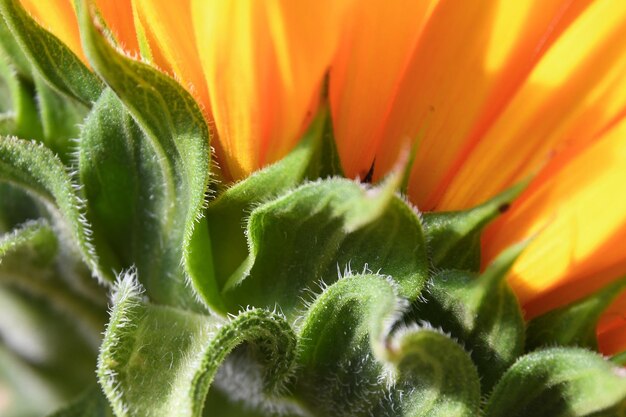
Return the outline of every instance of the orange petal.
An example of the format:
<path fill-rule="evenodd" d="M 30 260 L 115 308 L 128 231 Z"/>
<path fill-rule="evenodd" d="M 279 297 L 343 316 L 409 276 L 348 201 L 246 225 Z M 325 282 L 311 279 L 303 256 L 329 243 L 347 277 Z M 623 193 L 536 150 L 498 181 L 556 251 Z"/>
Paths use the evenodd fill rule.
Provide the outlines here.
<path fill-rule="evenodd" d="M 180 79 L 183 85 L 189 89 L 199 102 L 208 112 L 209 104 L 208 94 L 197 50 L 191 12 L 191 3 L 187 1 L 147 0 L 132 0 L 140 27 L 145 30 L 151 47 L 154 60 L 159 67 L 164 68 L 163 63 L 158 61 L 164 60 L 166 64 L 165 68 L 170 68 L 174 75 Z"/>
<path fill-rule="evenodd" d="M 514 265 L 509 277 L 509 281 L 524 307 L 529 318 L 575 300 L 596 290 L 620 276 L 626 271 L 626 253 L 623 249 L 623 243 L 626 239 L 626 200 L 623 191 L 626 180 L 626 112 L 622 112 L 623 117 L 592 142 L 580 143 L 575 147 L 559 155 L 550 162 L 506 214 L 489 228 L 483 238 L 483 254 L 486 263 L 509 245 L 532 236 L 532 242 Z"/>
<path fill-rule="evenodd" d="M 593 3 L 568 27 L 541 59 L 498 117 L 468 149 L 449 175 L 450 181 L 440 184 L 442 195 L 435 204 L 438 209 L 464 208 L 476 205 L 540 168 L 554 154 L 585 140 L 605 126 L 626 104 L 626 3 L 609 0 L 601 0 Z"/>
<path fill-rule="evenodd" d="M 72 0 L 20 0 L 23 6 L 41 26 L 55 35 L 65 44 L 84 62 L 87 61 L 82 49 L 77 19 Z"/>
<path fill-rule="evenodd" d="M 599 323 L 597 332 L 599 348 L 601 352 L 607 355 L 612 355 L 626 351 L 626 293 L 622 293 L 604 313 Z"/>
<path fill-rule="evenodd" d="M 332 65 L 329 90 L 334 132 L 345 174 L 350 177 L 364 176 L 373 162 L 381 146 L 385 146 L 381 132 L 382 127 L 397 95 L 400 81 L 426 22 L 438 0 L 420 1 L 407 0 L 388 2 L 380 0 L 373 0 L 361 3 L 351 11 L 345 24 L 339 48 Z"/>
<path fill-rule="evenodd" d="M 133 11 L 132 7 L 131 0 L 96 0 L 96 5 L 116 41 L 122 49 L 132 54 L 139 54 L 139 46 L 134 21 Z"/>
<path fill-rule="evenodd" d="M 331 87 L 339 145 L 346 170 L 352 175 L 367 171 L 375 155 L 378 177 L 392 167 L 406 142 L 418 140 L 420 145 L 415 162 L 409 190 L 413 201 L 423 206 L 443 179 L 467 141 L 494 116 L 523 80 L 546 47 L 576 17 L 589 1 L 551 0 L 539 3 L 498 0 L 459 3 L 453 0 L 440 0 L 431 2 L 409 2 L 404 9 L 413 8 L 404 15 L 401 8 L 387 5 L 381 11 L 370 1 L 368 9 L 360 11 L 364 16 L 350 27 L 337 66 L 347 74 L 339 73 L 339 81 Z M 382 16 L 379 23 L 373 25 L 367 19 L 377 23 L 376 12 Z M 380 42 L 378 30 L 386 35 Z"/>
<path fill-rule="evenodd" d="M 226 157 L 226 164 L 232 176 L 237 179 L 285 155 L 297 142 L 311 106 L 320 90 L 322 81 L 336 47 L 341 18 L 346 1 L 326 0 L 307 2 L 288 0 L 262 1 L 213 0 L 194 0 L 192 9 L 199 50 L 209 91 L 214 119 Z"/>

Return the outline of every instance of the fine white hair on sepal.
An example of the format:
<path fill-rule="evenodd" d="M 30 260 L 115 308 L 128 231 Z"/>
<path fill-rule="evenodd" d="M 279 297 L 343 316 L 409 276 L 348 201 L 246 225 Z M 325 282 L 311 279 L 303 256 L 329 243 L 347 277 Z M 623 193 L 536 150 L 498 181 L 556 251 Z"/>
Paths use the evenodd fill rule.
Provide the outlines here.
<path fill-rule="evenodd" d="M 116 278 L 113 288 L 111 298 L 114 305 L 115 305 L 131 297 L 136 297 L 140 299 L 144 298 L 145 290 L 139 282 L 137 268 L 134 266 L 131 267 L 120 273 Z"/>

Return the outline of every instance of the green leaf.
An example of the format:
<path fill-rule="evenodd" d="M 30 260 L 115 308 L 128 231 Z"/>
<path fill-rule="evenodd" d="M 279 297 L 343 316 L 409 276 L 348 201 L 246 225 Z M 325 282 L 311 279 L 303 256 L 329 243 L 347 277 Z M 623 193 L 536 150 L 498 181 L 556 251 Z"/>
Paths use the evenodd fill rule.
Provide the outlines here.
<path fill-rule="evenodd" d="M 507 210 L 510 205 L 526 186 L 525 182 L 511 188 L 481 205 L 465 211 L 441 212 L 425 213 L 423 217 L 424 225 L 428 239 L 429 249 L 432 264 L 437 268 L 476 271 L 480 270 L 480 238 L 483 228 L 503 212 Z"/>
<path fill-rule="evenodd" d="M 63 93 L 75 98 L 88 106 L 99 97 L 103 87 L 100 81 L 80 60 L 69 48 L 53 35 L 37 24 L 22 7 L 18 0 L 0 0 L 0 11 L 17 42 L 34 67 L 38 70 L 40 75 L 53 86 Z"/>
<path fill-rule="evenodd" d="M 90 238 L 91 233 L 83 212 L 83 202 L 75 190 L 74 184 L 67 173 L 63 164 L 46 148 L 35 143 L 9 137 L 0 139 L 0 181 L 7 181 L 24 188 L 52 207 L 56 206 L 66 224 L 58 228 L 64 242 L 74 242 L 83 260 L 91 269 L 96 276 L 104 282 L 112 279 L 110 272 L 101 268 Z"/>
<path fill-rule="evenodd" d="M 417 298 L 427 277 L 428 265 L 420 220 L 405 202 L 394 194 L 397 177 L 376 189 L 343 179 L 330 179 L 304 185 L 252 210 L 247 226 L 250 254 L 248 258 L 224 285 L 224 298 L 231 310 L 243 304 L 271 308 L 277 304 L 290 319 L 302 308 L 301 298 L 305 289 L 310 288 L 321 280 L 330 284 L 338 278 L 338 270 L 372 271 L 391 276 L 398 282 L 401 294 L 410 299 Z"/>
<path fill-rule="evenodd" d="M 594 350 L 598 350 L 598 345 L 596 331 L 598 322 L 602 314 L 626 287 L 626 279 L 622 279 L 613 283 L 583 299 L 558 309 L 553 310 L 530 321 L 528 325 L 526 346 L 527 350 L 533 350 L 545 346 L 575 346 L 584 347 Z"/>
<path fill-rule="evenodd" d="M 523 353 L 524 341 L 524 322 L 518 301 L 505 280 L 508 271 L 525 246 L 523 242 L 504 251 L 480 276 L 464 271 L 449 270 L 440 272 L 430 280 L 423 294 L 423 298 L 415 307 L 415 315 L 418 319 L 427 321 L 436 327 L 440 327 L 462 342 L 469 351 L 480 372 L 483 391 L 487 393 L 498 380 L 503 372 Z"/>
<path fill-rule="evenodd" d="M 87 390 L 78 398 L 68 406 L 64 407 L 48 417 L 113 417 L 113 413 L 107 400 L 99 386 L 95 385 Z"/>
<path fill-rule="evenodd" d="M 227 322 L 169 307 L 146 304 L 131 274 L 127 274 L 120 282 L 114 295 L 114 305 L 99 359 L 98 372 L 99 380 L 117 416 L 166 416 L 173 415 L 200 416 L 207 393 L 218 368 L 233 349 L 245 342 L 255 349 L 264 370 L 264 388 L 269 393 L 280 391 L 293 371 L 296 347 L 295 336 L 286 322 L 278 315 L 262 310 L 247 310 Z"/>
<path fill-rule="evenodd" d="M 164 262 L 170 266 L 182 261 L 192 280 L 196 280 L 195 271 L 190 268 L 194 257 L 206 256 L 207 247 L 192 247 L 192 235 L 197 222 L 202 216 L 209 179 L 210 157 L 208 127 L 198 106 L 190 94 L 177 82 L 149 65 L 127 58 L 116 51 L 106 40 L 92 22 L 92 7 L 85 1 L 80 8 L 79 18 L 83 31 L 85 51 L 96 72 L 102 77 L 119 98 L 146 135 L 158 165 L 159 175 L 162 180 L 159 185 L 163 198 L 157 210 L 148 214 L 160 220 L 159 228 L 162 239 Z M 174 305 L 189 305 L 195 303 L 195 295 L 187 285 L 181 273 L 168 269 L 162 272 L 161 285 L 150 285 L 149 292 L 155 301 Z"/>
<path fill-rule="evenodd" d="M 622 407 L 626 398 L 626 373 L 597 354 L 578 348 L 552 348 L 531 353 L 519 359 L 507 372 L 494 390 L 487 404 L 486 417 L 524 417 L 532 415 L 534 417 L 574 417 L 608 415 L 616 414 L 603 414 L 609 410 Z"/>

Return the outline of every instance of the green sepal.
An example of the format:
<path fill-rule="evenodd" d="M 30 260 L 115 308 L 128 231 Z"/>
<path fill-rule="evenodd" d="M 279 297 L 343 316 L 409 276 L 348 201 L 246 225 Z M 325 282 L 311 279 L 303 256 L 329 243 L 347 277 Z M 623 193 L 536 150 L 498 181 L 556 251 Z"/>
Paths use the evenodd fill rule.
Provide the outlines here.
<path fill-rule="evenodd" d="M 109 404 L 100 387 L 96 385 L 88 389 L 69 405 L 49 415 L 48 417 L 113 417 L 113 413 Z"/>
<path fill-rule="evenodd" d="M 93 373 L 96 363 L 96 348 L 83 330 L 72 317 L 59 310 L 55 304 L 47 299 L 45 294 L 41 296 L 34 296 L 15 285 L 3 283 L 0 287 L 0 303 L 3 313 L 0 317 L 0 336 L 2 343 L 26 364 L 30 365 L 34 373 L 38 375 L 44 383 L 51 385 L 60 399 L 72 398 L 83 389 L 85 384 L 94 380 Z"/>
<path fill-rule="evenodd" d="M 3 314 L 0 318 L 0 337 L 3 343 L 22 357 L 15 361 L 25 361 L 24 367 L 31 366 L 32 372 L 40 378 L 40 384 L 47 386 L 59 396 L 58 401 L 75 395 L 86 383 L 93 379 L 93 369 L 96 363 L 96 353 L 104 323 L 104 306 L 95 304 L 65 280 L 62 274 L 64 261 L 59 254 L 59 244 L 53 230 L 45 220 L 25 222 L 13 231 L 0 237 L 0 302 Z"/>
<path fill-rule="evenodd" d="M 4 123 L 0 124 L 0 134 L 7 135 L 13 135 L 27 139 L 35 139 L 43 143 L 59 156 L 65 164 L 70 165 L 73 145 L 72 140 L 78 137 L 79 131 L 78 127 L 86 115 L 87 109 L 83 104 L 53 89 L 36 73 L 30 73 L 24 74 L 16 71 L 11 64 L 5 62 L 5 58 L 0 52 L 0 75 L 5 82 L 4 109 Z"/>
<path fill-rule="evenodd" d="M 11 135 L 15 135 L 22 138 L 33 139 L 39 139 L 43 137 L 43 127 L 40 118 L 36 98 L 36 89 L 33 81 L 16 72 L 11 65 L 6 62 L 5 57 L 0 54 L 0 71 L 4 84 L 4 94 L 3 98 L 5 107 L 3 116 L 4 120 L 1 126 L 0 134 L 7 136 Z"/>
<path fill-rule="evenodd" d="M 0 0 L 0 11 L 15 39 L 31 63 L 38 71 L 40 75 L 61 92 L 73 97 L 88 106 L 100 96 L 103 86 L 100 81 L 63 42 L 37 24 L 23 8 L 18 0 Z"/>
<path fill-rule="evenodd" d="M 22 188 L 13 185 L 5 182 L 0 182 L 0 194 L 2 197 L 0 200 L 0 233 L 8 233 L 12 231 L 21 224 L 41 218 L 42 214 L 45 210 L 37 201 Z"/>
<path fill-rule="evenodd" d="M 578 348 L 553 348 L 534 352 L 522 357 L 509 369 L 495 388 L 486 406 L 486 417 L 554 417 L 615 416 L 614 409 L 623 410 L 626 399 L 626 372 L 595 353 Z"/>
<path fill-rule="evenodd" d="M 480 270 L 480 237 L 484 227 L 502 213 L 507 210 L 515 198 L 522 192 L 526 185 L 525 182 L 512 187 L 483 204 L 471 209 L 463 211 L 424 213 L 423 218 L 424 225 L 428 238 L 429 250 L 433 266 L 437 268 L 476 271 Z"/>
<path fill-rule="evenodd" d="M 219 417 L 267 417 L 268 413 L 264 410 L 256 409 L 245 403 L 243 400 L 239 401 L 234 401 L 228 396 L 233 394 L 231 394 L 218 390 L 215 385 L 210 388 L 206 401 L 203 416 L 206 417 L 216 417 L 216 410 L 219 410 Z M 300 417 L 302 416 L 297 414 L 293 415 L 283 412 L 279 413 L 281 417 Z"/>
<path fill-rule="evenodd" d="M 312 123 L 308 133 L 303 140 L 307 140 L 306 136 L 313 136 L 313 153 L 307 164 L 307 175 L 308 179 L 313 180 L 320 178 L 341 177 L 345 177 L 341 164 L 335 139 L 332 121 L 329 109 L 325 107 L 320 110 L 317 118 Z M 319 134 L 319 138 L 315 137 Z"/>
<path fill-rule="evenodd" d="M 397 285 L 390 278 L 376 275 L 357 275 L 343 278 L 327 288 L 318 296 L 302 319 L 299 334 L 299 364 L 295 392 L 316 415 L 351 416 L 366 415 L 383 400 L 387 385 L 393 382 L 385 372 L 383 361 L 385 357 L 385 341 L 394 321 L 406 306 L 406 302 L 399 297 Z"/>
<path fill-rule="evenodd" d="M 142 133 L 115 95 L 109 90 L 105 90 L 84 122 L 78 146 L 78 166 L 80 182 L 83 186 L 87 205 L 87 215 L 94 231 L 94 244 L 98 248 L 102 263 L 112 270 L 120 272 L 136 263 L 147 278 L 152 275 L 147 271 L 143 271 L 143 262 L 138 253 L 137 230 L 141 224 L 150 218 L 151 200 L 141 197 L 146 193 L 154 193 L 154 200 L 158 203 L 160 194 L 154 185 L 141 187 L 140 178 L 148 182 L 152 179 L 149 175 L 152 170 L 148 170 L 145 174 L 137 170 L 137 161 L 143 161 L 136 156 L 141 148 Z M 146 256 L 153 262 L 160 264 L 163 260 L 147 250 Z M 140 201 L 146 205 L 145 211 L 139 209 Z M 150 289 L 152 284 L 146 279 L 143 283 Z M 145 249 L 157 250 L 146 244 Z M 157 175 L 153 182 L 157 182 L 161 179 Z M 145 158 L 148 165 L 151 159 Z"/>
<path fill-rule="evenodd" d="M 479 374 L 468 354 L 462 347 L 447 336 L 428 328 L 413 327 L 399 331 L 387 345 L 387 360 L 394 364 L 397 373 L 395 384 L 387 396 L 386 413 L 376 412 L 372 415 L 418 417 L 472 417 L 480 415 L 480 389 Z"/>
<path fill-rule="evenodd" d="M 471 272 L 451 270 L 438 272 L 429 282 L 421 300 L 415 306 L 414 316 L 420 320 L 426 320 L 434 326 L 439 326 L 463 343 L 469 351 L 480 372 L 483 391 L 487 393 L 508 367 L 523 353 L 524 343 L 524 321 L 518 301 L 505 279 L 508 271 L 526 245 L 522 243 L 505 250 L 481 275 L 477 276 Z"/>
<path fill-rule="evenodd" d="M 389 277 L 374 275 L 355 275 L 341 279 L 323 291 L 303 318 L 299 335 L 299 367 L 296 375 L 297 383 L 294 392 L 314 415 L 353 416 L 474 416 L 479 411 L 480 389 L 477 372 L 468 355 L 460 346 L 446 336 L 430 329 L 416 328 L 404 329 L 391 336 L 394 324 L 406 306 L 406 301 L 398 296 L 398 285 Z"/>
<path fill-rule="evenodd" d="M 0 139 L 0 181 L 7 181 L 25 189 L 51 206 L 56 206 L 62 217 L 64 225 L 57 228 L 64 242 L 74 242 L 81 257 L 95 275 L 104 282 L 113 279 L 111 272 L 101 268 L 91 240 L 91 232 L 85 218 L 83 210 L 84 202 L 75 190 L 75 186 L 62 163 L 50 150 L 39 144 L 9 137 Z"/>
<path fill-rule="evenodd" d="M 321 141 L 326 117 L 326 113 L 321 113 L 314 121 L 298 146 L 287 156 L 278 162 L 252 174 L 247 178 L 225 190 L 214 200 L 210 202 L 206 211 L 206 225 L 204 230 L 199 226 L 195 232 L 194 238 L 198 243 L 198 247 L 208 248 L 202 257 L 198 257 L 199 261 L 193 268 L 198 272 L 194 275 L 202 278 L 195 281 L 195 287 L 208 305 L 217 311 L 224 313 L 226 308 L 219 289 L 225 285 L 226 281 L 246 259 L 248 255 L 248 245 L 246 240 L 244 224 L 251 210 L 259 204 L 300 184 L 314 170 L 313 166 Z"/>
<path fill-rule="evenodd" d="M 63 315 L 94 349 L 99 345 L 100 335 L 105 323 L 104 306 L 96 297 L 103 294 L 91 293 L 92 289 L 81 286 L 70 278 L 70 264 L 72 260 L 67 259 L 59 245 L 55 232 L 45 220 L 41 219 L 37 221 L 28 221 L 12 231 L 0 237 L 0 285 L 17 290 L 22 294 L 36 300 L 36 303 L 46 303 L 53 310 Z"/>
<path fill-rule="evenodd" d="M 98 364 L 98 375 L 100 383 L 117 416 L 165 416 L 174 415 L 197 416 L 201 414 L 207 392 L 218 369 L 229 353 L 244 342 L 255 349 L 264 370 L 263 383 L 268 394 L 279 393 L 293 372 L 296 348 L 296 339 L 290 327 L 281 316 L 264 310 L 248 310 L 227 321 L 169 307 L 152 305 L 145 302 L 133 274 L 127 274 L 120 281 L 115 291 L 110 321 L 104 337 Z"/>
<path fill-rule="evenodd" d="M 123 56 L 111 46 L 92 22 L 92 6 L 86 0 L 79 8 L 79 19 L 82 29 L 84 49 L 94 68 L 116 94 L 144 132 L 149 141 L 160 171 L 161 184 L 149 184 L 158 187 L 163 196 L 162 202 L 156 211 L 148 213 L 161 221 L 159 226 L 164 246 L 163 255 L 170 263 L 181 262 L 193 282 L 202 278 L 196 276 L 197 271 L 189 266 L 197 262 L 192 257 L 205 257 L 206 247 L 195 248 L 192 238 L 194 229 L 203 214 L 210 173 L 209 131 L 200 109 L 190 94 L 176 81 L 150 66 Z M 166 288 L 151 286 L 150 294 L 156 301 L 180 306 L 194 303 L 196 299 L 184 276 L 171 277 L 172 270 L 162 272 L 172 284 Z"/>
<path fill-rule="evenodd" d="M 614 363 L 621 366 L 626 366 L 626 351 L 623 352 L 619 353 L 618 353 L 612 356 L 611 356 L 610 360 Z"/>
<path fill-rule="evenodd" d="M 26 267 L 33 264 L 48 264 L 57 251 L 58 245 L 55 234 L 48 224 L 42 220 L 37 221 L 29 221 L 21 225 L 11 233 L 0 236 L 0 264 L 4 257 L 22 249 L 26 248 L 24 256 L 20 261 Z"/>
<path fill-rule="evenodd" d="M 84 104 L 71 98 L 61 95 L 53 89 L 36 73 L 34 78 L 36 93 L 36 100 L 42 127 L 42 134 L 41 141 L 61 158 L 65 164 L 69 166 L 74 162 L 72 159 L 75 146 L 74 140 L 79 136 L 80 130 L 79 126 L 87 115 L 88 109 Z M 40 139 L 37 137 L 31 137 L 34 139 Z"/>
<path fill-rule="evenodd" d="M 23 75 L 30 75 L 32 71 L 31 65 L 28 59 L 22 50 L 22 49 L 11 32 L 0 12 L 0 59 L 4 59 L 13 66 L 14 66 L 17 72 Z"/>
<path fill-rule="evenodd" d="M 598 350 L 598 344 L 596 332 L 598 323 L 603 313 L 626 287 L 626 278 L 623 278 L 578 301 L 535 318 L 528 323 L 526 349 L 531 350 L 546 346 L 576 346 L 588 348 L 594 350 Z"/>
<path fill-rule="evenodd" d="M 87 199 L 88 217 L 93 226 L 95 244 L 98 248 L 102 261 L 110 269 L 119 272 L 132 266 L 137 268 L 149 296 L 156 302 L 175 304 L 187 304 L 192 295 L 185 285 L 185 277 L 180 267 L 182 230 L 172 231 L 166 216 L 174 202 L 163 192 L 164 174 L 158 162 L 158 155 L 149 141 L 115 94 L 108 88 L 96 103 L 84 123 L 78 148 L 80 178 Z"/>
<path fill-rule="evenodd" d="M 421 224 L 415 212 L 394 192 L 397 184 L 395 175 L 386 183 L 374 188 L 344 179 L 330 179 L 306 184 L 277 198 L 260 205 L 251 212 L 247 225 L 247 235 L 251 254 L 224 284 L 223 297 L 231 310 L 242 304 L 270 308 L 278 304 L 289 319 L 293 318 L 302 308 L 301 293 L 321 281 L 329 284 L 337 280 L 342 270 L 369 271 L 392 276 L 399 286 L 401 295 L 412 300 L 417 298 L 428 276 L 428 263 Z"/>

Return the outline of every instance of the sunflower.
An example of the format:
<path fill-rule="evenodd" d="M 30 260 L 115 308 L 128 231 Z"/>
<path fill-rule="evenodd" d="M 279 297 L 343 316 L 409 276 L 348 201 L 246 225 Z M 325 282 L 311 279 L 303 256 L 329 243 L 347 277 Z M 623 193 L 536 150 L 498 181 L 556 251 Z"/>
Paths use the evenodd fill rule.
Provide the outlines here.
<path fill-rule="evenodd" d="M 0 410 L 9 415 L 40 415 L 62 406 L 57 415 L 384 416 L 613 416 L 626 410 L 626 302 L 626 249 L 626 196 L 622 195 L 626 171 L 626 3 L 609 0 L 548 0 L 541 2 L 423 0 L 399 1 L 190 0 L 176 3 L 157 0 L 0 0 L 0 92 L 0 297 L 6 320 L 0 320 Z M 26 402 L 31 384 L 42 402 Z"/>

